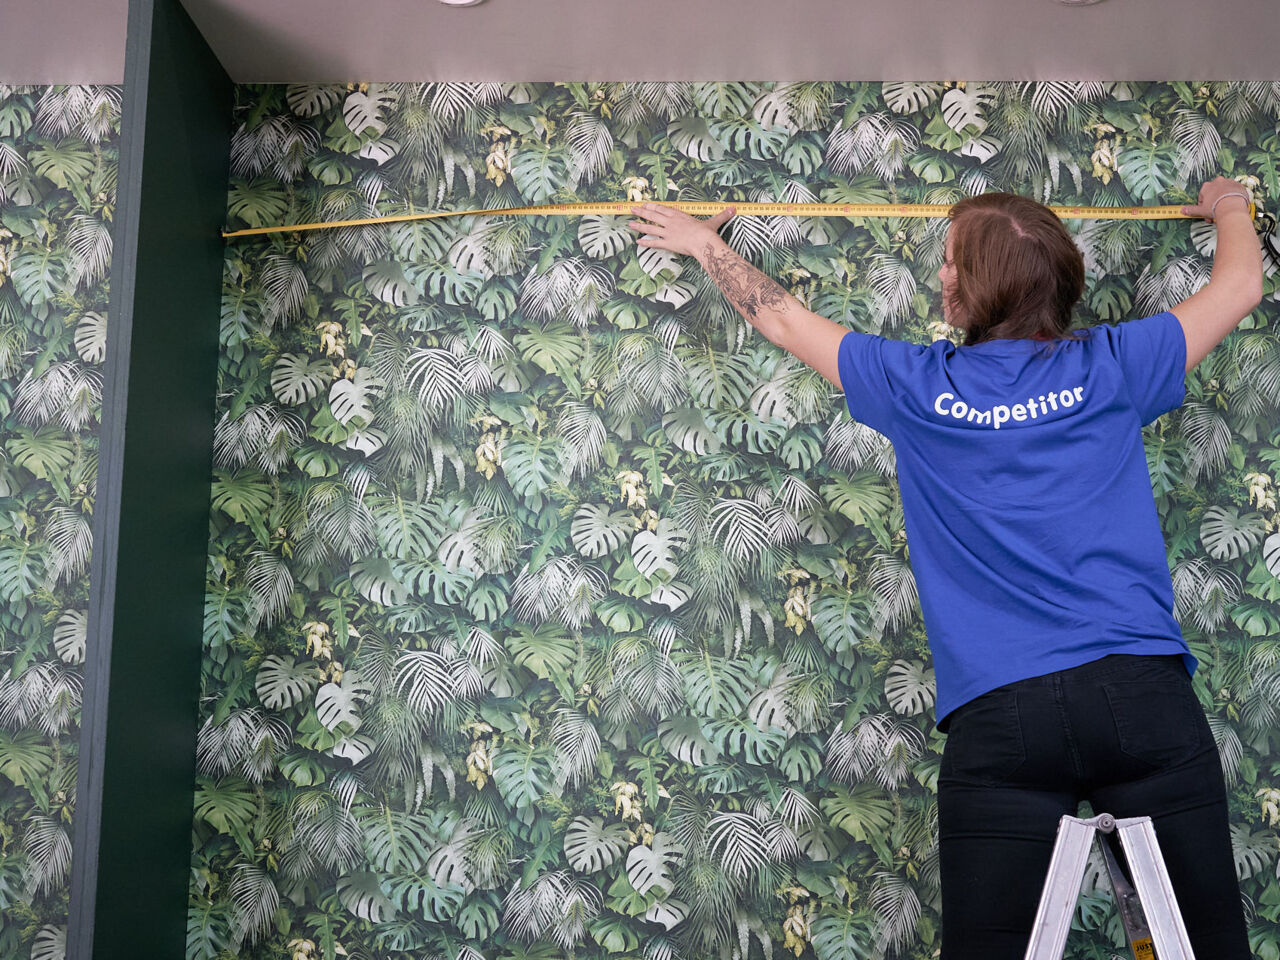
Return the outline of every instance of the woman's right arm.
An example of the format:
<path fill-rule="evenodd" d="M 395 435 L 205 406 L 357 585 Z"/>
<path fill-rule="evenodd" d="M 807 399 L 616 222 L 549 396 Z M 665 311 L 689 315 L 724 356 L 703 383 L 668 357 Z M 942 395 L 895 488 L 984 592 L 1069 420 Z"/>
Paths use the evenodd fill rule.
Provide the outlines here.
<path fill-rule="evenodd" d="M 821 374 L 838 389 L 844 390 L 850 385 L 842 385 L 838 364 L 840 342 L 850 330 L 824 317 L 813 313 L 777 283 L 741 257 L 717 234 L 712 234 L 695 255 L 707 274 L 741 315 L 763 336 Z"/>
<path fill-rule="evenodd" d="M 1171 312 L 1178 318 L 1186 339 L 1186 373 L 1190 371 L 1260 303 L 1262 295 L 1262 276 L 1261 247 L 1250 216 L 1248 198 L 1228 194 L 1246 194 L 1244 187 L 1235 180 L 1219 177 L 1201 187 L 1197 204 L 1183 207 L 1184 214 L 1209 218 L 1214 202 L 1219 202 L 1212 218 L 1217 227 L 1217 244 L 1209 283 L 1194 294 L 1172 308 Z"/>
<path fill-rule="evenodd" d="M 776 282 L 739 256 L 718 234 L 718 230 L 737 210 L 732 205 L 708 220 L 698 220 L 674 208 L 656 203 L 647 203 L 631 208 L 632 212 L 652 222 L 631 221 L 630 226 L 647 234 L 637 239 L 637 244 L 695 257 L 732 305 L 763 336 L 818 372 L 840 390 L 846 391 L 851 385 L 841 383 L 838 360 L 840 343 L 849 329 L 810 311 Z"/>

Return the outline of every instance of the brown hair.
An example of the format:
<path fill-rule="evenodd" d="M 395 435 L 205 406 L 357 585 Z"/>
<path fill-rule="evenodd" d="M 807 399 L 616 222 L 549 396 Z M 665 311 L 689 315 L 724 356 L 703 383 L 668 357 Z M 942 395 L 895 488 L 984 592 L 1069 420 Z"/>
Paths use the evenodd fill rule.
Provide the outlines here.
<path fill-rule="evenodd" d="M 1028 198 L 1012 193 L 988 193 L 959 200 L 951 209 L 952 259 L 957 272 L 950 309 L 966 321 L 964 346 L 988 340 L 1026 338 L 1053 339 L 1070 336 L 1073 309 L 1085 289 L 1083 256 L 1058 217 L 1048 207 Z"/>

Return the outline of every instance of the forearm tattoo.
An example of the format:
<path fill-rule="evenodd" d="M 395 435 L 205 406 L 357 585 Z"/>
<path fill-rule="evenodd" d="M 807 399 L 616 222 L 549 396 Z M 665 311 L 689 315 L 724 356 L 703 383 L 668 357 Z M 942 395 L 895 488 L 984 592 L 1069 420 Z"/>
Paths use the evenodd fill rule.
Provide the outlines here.
<path fill-rule="evenodd" d="M 755 318 L 763 307 L 780 312 L 786 312 L 790 295 L 782 286 L 731 251 L 717 254 L 714 244 L 708 244 L 704 250 L 706 262 L 705 267 L 708 274 L 730 301 L 750 318 Z"/>

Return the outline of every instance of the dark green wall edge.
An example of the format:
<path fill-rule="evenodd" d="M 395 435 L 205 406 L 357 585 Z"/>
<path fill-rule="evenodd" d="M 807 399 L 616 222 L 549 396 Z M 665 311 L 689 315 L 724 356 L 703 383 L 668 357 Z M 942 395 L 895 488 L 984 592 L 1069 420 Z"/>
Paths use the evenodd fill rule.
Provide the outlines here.
<path fill-rule="evenodd" d="M 67 956 L 73 960 L 180 956 L 184 954 L 213 420 L 224 218 L 232 101 L 232 85 L 178 0 L 130 0 L 118 203 L 116 212 L 87 654 Z"/>

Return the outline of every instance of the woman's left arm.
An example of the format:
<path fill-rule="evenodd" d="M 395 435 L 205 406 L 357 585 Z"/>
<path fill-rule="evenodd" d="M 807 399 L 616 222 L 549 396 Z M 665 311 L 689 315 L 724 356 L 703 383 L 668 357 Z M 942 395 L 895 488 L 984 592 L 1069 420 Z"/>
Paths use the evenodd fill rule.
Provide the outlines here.
<path fill-rule="evenodd" d="M 676 209 L 653 203 L 632 207 L 632 212 L 652 222 L 634 221 L 629 225 L 647 235 L 638 238 L 638 245 L 663 249 L 695 257 L 738 312 L 767 339 L 797 357 L 842 390 L 837 362 L 839 343 L 849 329 L 810 311 L 780 285 L 735 253 L 716 231 L 735 213 L 732 205 L 708 220 L 698 220 Z"/>

